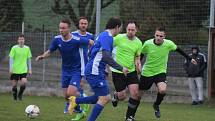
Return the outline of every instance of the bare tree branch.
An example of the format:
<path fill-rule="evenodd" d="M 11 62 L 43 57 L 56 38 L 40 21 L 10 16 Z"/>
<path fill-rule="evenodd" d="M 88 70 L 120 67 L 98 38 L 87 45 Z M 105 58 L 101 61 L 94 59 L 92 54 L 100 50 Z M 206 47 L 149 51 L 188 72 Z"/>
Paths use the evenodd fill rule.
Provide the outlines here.
<path fill-rule="evenodd" d="M 86 8 L 88 3 L 85 3 L 90 1 L 86 0 L 88 1 L 80 0 L 79 0 L 78 4 L 79 14 L 81 16 L 86 16 Z"/>
<path fill-rule="evenodd" d="M 95 8 L 95 0 L 79 0 L 78 3 L 78 11 L 79 15 L 76 14 L 74 9 L 72 5 L 69 1 L 70 0 L 55 0 L 54 2 L 54 6 L 51 7 L 52 11 L 57 14 L 64 15 L 68 15 L 73 22 L 73 24 L 74 22 L 77 28 L 78 26 L 78 17 L 83 16 L 87 17 L 88 20 L 91 24 L 89 28 L 90 28 L 91 32 L 94 32 L 95 30 L 96 16 L 96 12 L 94 12 Z M 108 6 L 116 0 L 106 0 L 108 1 L 102 0 L 101 7 L 101 9 L 106 7 Z"/>
<path fill-rule="evenodd" d="M 106 0 L 102 0 L 101 3 L 101 9 L 102 9 L 108 6 L 116 0 L 110 0 L 106 2 L 103 2 Z"/>
<path fill-rule="evenodd" d="M 95 3 L 94 5 L 95 1 L 94 0 L 90 0 L 90 1 L 89 5 L 90 3 L 89 8 L 87 12 L 86 16 L 89 22 L 90 22 L 93 14 L 94 7 Z M 93 15 L 93 17 L 94 17 L 94 16 Z"/>

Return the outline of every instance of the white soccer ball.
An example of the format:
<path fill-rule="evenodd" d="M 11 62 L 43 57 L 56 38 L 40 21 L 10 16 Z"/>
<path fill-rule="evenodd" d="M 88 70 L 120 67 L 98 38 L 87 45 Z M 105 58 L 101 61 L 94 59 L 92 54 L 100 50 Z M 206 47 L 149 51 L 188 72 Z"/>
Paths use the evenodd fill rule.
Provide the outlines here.
<path fill-rule="evenodd" d="M 26 116 L 30 118 L 34 118 L 38 116 L 40 112 L 40 110 L 38 106 L 36 105 L 28 105 L 25 110 Z"/>

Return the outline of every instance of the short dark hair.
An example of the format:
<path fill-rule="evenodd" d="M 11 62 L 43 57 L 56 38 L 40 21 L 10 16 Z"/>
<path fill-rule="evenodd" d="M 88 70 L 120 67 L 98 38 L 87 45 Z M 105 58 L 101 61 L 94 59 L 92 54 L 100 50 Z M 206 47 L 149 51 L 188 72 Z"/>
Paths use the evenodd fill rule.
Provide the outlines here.
<path fill-rule="evenodd" d="M 160 31 L 165 32 L 166 30 L 165 31 L 165 26 L 160 26 L 156 28 L 156 31 Z"/>
<path fill-rule="evenodd" d="M 20 34 L 17 38 L 22 37 L 24 38 L 25 37 L 24 34 Z"/>
<path fill-rule="evenodd" d="M 128 24 L 135 24 L 136 28 L 139 28 L 139 26 L 136 21 L 132 20 L 130 20 L 127 22 L 127 26 L 126 26 L 127 28 Z"/>
<path fill-rule="evenodd" d="M 113 29 L 118 26 L 119 27 L 120 27 L 122 23 L 121 24 L 121 20 L 117 17 L 111 17 L 108 21 L 106 25 L 106 29 Z"/>
<path fill-rule="evenodd" d="M 69 24 L 67 25 L 70 27 L 71 27 L 71 23 L 70 19 L 66 18 L 63 18 L 63 20 L 62 18 L 60 22 L 63 23 Z"/>
<path fill-rule="evenodd" d="M 88 21 L 87 17 L 83 16 L 82 16 L 80 17 L 79 17 L 78 21 L 79 23 L 81 19 L 87 20 Z"/>

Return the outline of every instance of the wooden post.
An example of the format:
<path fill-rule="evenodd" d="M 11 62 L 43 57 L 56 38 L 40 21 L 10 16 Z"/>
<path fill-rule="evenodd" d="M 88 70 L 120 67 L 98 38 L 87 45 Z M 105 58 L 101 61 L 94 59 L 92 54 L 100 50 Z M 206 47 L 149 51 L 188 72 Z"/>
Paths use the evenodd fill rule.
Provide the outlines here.
<path fill-rule="evenodd" d="M 208 76 L 207 75 L 208 79 L 208 98 L 210 99 L 211 97 L 215 97 L 215 71 L 214 73 L 215 69 L 215 50 L 214 52 L 215 46 L 215 28 L 210 28 L 210 36 L 208 44 L 208 64 L 207 68 Z"/>

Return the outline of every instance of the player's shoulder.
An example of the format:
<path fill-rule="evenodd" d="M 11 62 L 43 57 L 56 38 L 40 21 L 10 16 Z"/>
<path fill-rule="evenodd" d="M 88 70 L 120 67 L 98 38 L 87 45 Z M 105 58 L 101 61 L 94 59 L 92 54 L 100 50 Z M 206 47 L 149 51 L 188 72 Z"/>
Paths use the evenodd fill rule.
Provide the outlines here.
<path fill-rule="evenodd" d="M 30 49 L 30 47 L 26 45 L 24 45 L 24 48 Z"/>
<path fill-rule="evenodd" d="M 116 39 L 126 39 L 126 35 L 125 37 L 126 34 L 122 33 L 124 34 L 118 34 L 113 38 Z"/>
<path fill-rule="evenodd" d="M 78 40 L 79 42 L 80 39 L 81 38 L 75 35 L 72 35 L 72 39 L 74 40 Z"/>
<path fill-rule="evenodd" d="M 144 42 L 144 44 L 153 44 L 154 40 L 154 38 L 150 39 L 149 39 Z"/>
<path fill-rule="evenodd" d="M 174 43 L 172 40 L 168 39 L 164 39 L 164 42 L 169 43 Z"/>
<path fill-rule="evenodd" d="M 19 47 L 18 43 L 17 45 L 14 45 L 10 48 L 14 49 Z"/>
<path fill-rule="evenodd" d="M 87 35 L 93 36 L 93 34 L 89 32 L 86 32 Z"/>
<path fill-rule="evenodd" d="M 142 41 L 137 37 L 134 39 L 136 40 L 138 44 L 142 44 Z"/>
<path fill-rule="evenodd" d="M 104 31 L 100 33 L 99 36 L 100 37 L 112 37 L 112 34 L 107 31 Z"/>
<path fill-rule="evenodd" d="M 74 34 L 78 34 L 79 33 L 77 29 L 76 31 L 73 31 L 70 33 Z"/>
<path fill-rule="evenodd" d="M 58 35 L 54 36 L 54 39 L 58 40 L 56 39 L 62 39 L 62 35 Z"/>

